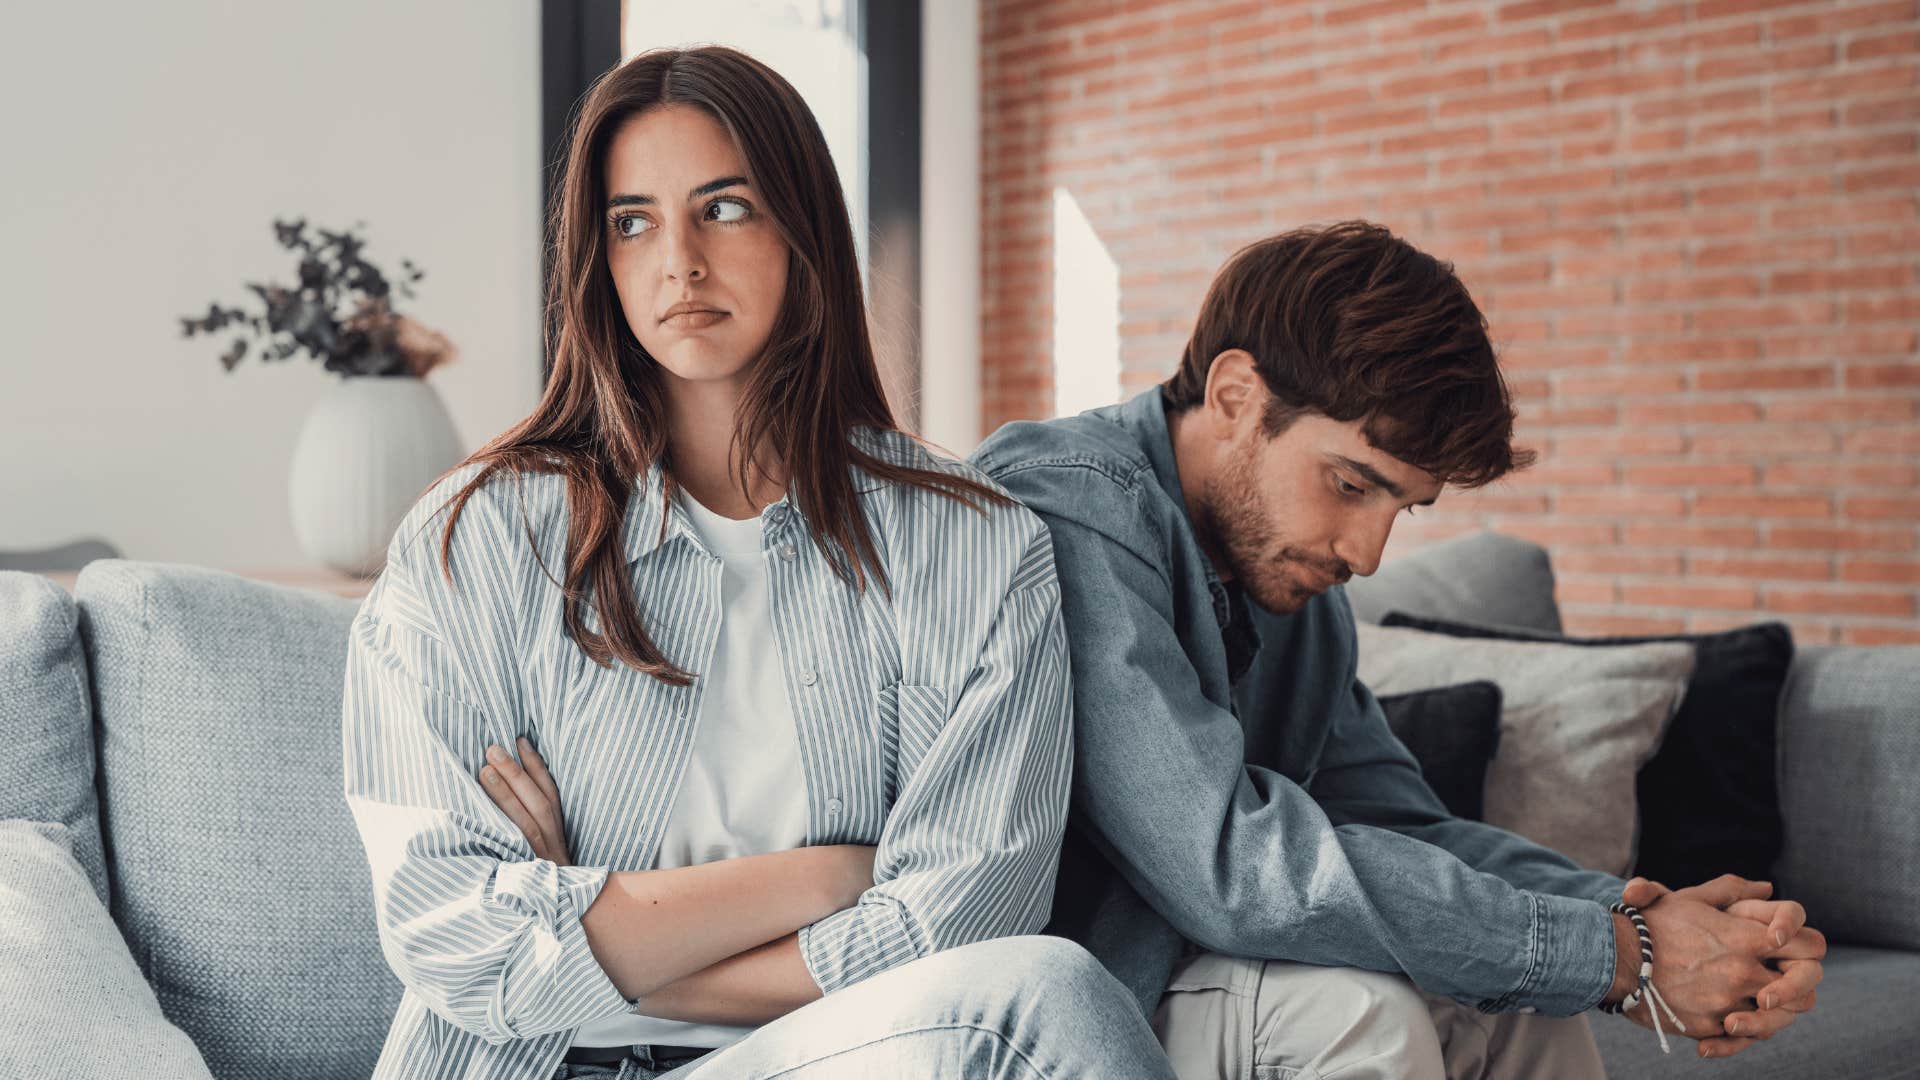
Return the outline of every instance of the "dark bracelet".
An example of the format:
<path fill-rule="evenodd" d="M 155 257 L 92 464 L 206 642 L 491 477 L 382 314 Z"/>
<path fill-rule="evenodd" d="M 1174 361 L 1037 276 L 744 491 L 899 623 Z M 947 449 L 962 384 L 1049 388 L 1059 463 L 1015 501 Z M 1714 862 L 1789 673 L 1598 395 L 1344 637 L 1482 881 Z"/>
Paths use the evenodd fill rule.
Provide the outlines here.
<path fill-rule="evenodd" d="M 1647 1000 L 1658 1005 L 1657 1010 L 1650 1003 L 1649 1010 L 1663 1053 L 1672 1053 L 1666 1035 L 1661 1025 L 1659 1011 L 1664 1009 L 1676 1031 L 1684 1033 L 1685 1027 L 1652 984 L 1653 956 L 1651 936 L 1639 909 L 1621 902 L 1610 904 L 1610 912 L 1627 915 L 1639 939 L 1641 963 L 1636 986 L 1618 1004 L 1601 1003 L 1599 1007 L 1603 1012 L 1617 1014 L 1629 1011 Z"/>

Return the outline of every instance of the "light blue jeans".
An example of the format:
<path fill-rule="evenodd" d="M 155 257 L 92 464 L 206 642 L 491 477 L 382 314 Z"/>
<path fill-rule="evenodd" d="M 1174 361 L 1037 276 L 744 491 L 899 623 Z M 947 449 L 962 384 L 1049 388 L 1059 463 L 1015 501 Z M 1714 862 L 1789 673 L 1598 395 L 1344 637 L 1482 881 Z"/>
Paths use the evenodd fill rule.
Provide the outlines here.
<path fill-rule="evenodd" d="M 631 1057 L 620 1066 L 561 1066 L 554 1078 L 616 1077 L 620 1080 L 789 1080 L 939 1078 L 974 1080 L 1065 1080 L 1071 1078 L 1174 1080 L 1173 1072 L 1151 1028 L 1132 997 L 1082 946 L 1058 937 L 1026 936 L 990 940 L 939 952 L 889 970 L 827 996 L 762 1027 L 740 1041 L 667 1072 L 657 1074 Z"/>

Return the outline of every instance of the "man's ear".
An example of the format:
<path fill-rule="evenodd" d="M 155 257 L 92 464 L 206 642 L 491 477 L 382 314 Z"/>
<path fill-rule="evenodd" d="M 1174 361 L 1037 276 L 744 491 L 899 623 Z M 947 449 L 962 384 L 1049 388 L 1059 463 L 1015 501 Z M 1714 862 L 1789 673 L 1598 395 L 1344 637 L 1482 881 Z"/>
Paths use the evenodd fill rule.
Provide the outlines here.
<path fill-rule="evenodd" d="M 1204 396 L 1206 410 L 1214 415 L 1223 431 L 1238 433 L 1250 421 L 1257 421 L 1266 406 L 1267 391 L 1251 354 L 1241 349 L 1229 349 L 1218 354 L 1210 364 Z"/>

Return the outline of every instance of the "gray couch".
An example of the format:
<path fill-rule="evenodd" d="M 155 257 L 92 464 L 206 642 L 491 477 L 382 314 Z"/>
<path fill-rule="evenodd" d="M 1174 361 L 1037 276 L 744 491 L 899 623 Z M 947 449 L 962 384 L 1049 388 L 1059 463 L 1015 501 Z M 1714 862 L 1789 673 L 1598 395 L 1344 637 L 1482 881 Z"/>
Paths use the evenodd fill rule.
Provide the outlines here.
<path fill-rule="evenodd" d="M 339 711 L 346 633 L 356 602 L 185 566 L 107 559 L 84 570 L 72 596 L 39 575 L 0 571 L 0 819 L 63 823 L 92 895 L 105 905 L 160 1007 L 223 1080 L 288 1076 L 361 1078 L 369 1073 L 401 990 L 379 953 L 361 844 L 341 797 Z M 1920 648 L 1805 649 L 1786 689 L 1780 763 L 1789 841 L 1777 877 L 1835 940 L 1819 1007 L 1786 1036 L 1718 1067 L 1678 1054 L 1662 1061 L 1650 1032 L 1596 1013 L 1595 1026 L 1615 1076 L 1678 1076 L 1709 1067 L 1718 1076 L 1913 1077 L 1920 1054 L 1920 873 L 1912 857 L 1920 826 Z M 1400 611 L 1539 626 L 1552 610 L 1551 577 L 1539 548 L 1489 535 L 1431 548 L 1392 565 L 1354 597 L 1361 612 Z M 61 1032 L 20 1031 L 29 1007 L 10 990 L 0 996 L 0 1032 L 58 1043 Z"/>

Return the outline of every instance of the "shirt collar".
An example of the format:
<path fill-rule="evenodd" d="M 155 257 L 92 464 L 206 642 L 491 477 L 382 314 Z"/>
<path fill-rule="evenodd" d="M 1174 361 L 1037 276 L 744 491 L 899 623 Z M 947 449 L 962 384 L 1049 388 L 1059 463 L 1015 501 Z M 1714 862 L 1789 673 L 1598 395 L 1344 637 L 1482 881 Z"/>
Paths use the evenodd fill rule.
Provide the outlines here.
<path fill-rule="evenodd" d="M 622 528 L 626 561 L 630 565 L 651 554 L 676 536 L 684 534 L 697 545 L 701 545 L 697 533 L 686 519 L 684 511 L 667 498 L 664 487 L 665 471 L 656 460 L 636 483 L 626 508 Z M 799 509 L 792 485 L 782 497 L 762 511 L 771 525 L 782 528 L 790 519 L 804 525 L 806 517 Z M 852 439 L 861 449 L 877 456 L 888 456 L 888 440 L 885 432 L 862 425 L 853 428 Z M 866 494 L 883 485 L 855 465 L 854 470 L 856 494 Z"/>

